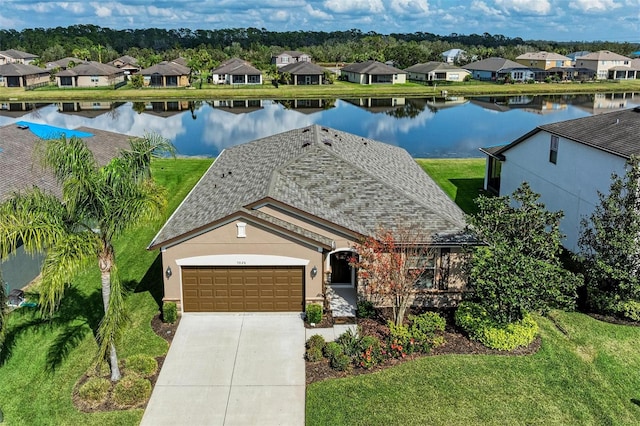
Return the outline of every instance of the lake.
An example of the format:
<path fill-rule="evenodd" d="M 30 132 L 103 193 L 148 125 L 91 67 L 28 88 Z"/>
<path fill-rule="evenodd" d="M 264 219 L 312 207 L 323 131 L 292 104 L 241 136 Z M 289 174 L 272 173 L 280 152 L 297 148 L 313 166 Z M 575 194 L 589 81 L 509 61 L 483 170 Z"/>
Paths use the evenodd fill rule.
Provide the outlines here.
<path fill-rule="evenodd" d="M 122 133 L 133 136 L 141 136 L 148 132 L 156 132 L 173 141 L 180 155 L 214 157 L 227 147 L 296 128 L 317 124 L 403 147 L 415 158 L 482 157 L 478 148 L 510 142 L 539 125 L 634 107 L 640 105 L 640 93 L 589 94 L 509 97 L 383 98 L 276 100 L 244 100 L 109 102 L 19 103 L 0 103 L 0 127 L 19 121 L 26 121 L 73 129 L 81 126 Z"/>

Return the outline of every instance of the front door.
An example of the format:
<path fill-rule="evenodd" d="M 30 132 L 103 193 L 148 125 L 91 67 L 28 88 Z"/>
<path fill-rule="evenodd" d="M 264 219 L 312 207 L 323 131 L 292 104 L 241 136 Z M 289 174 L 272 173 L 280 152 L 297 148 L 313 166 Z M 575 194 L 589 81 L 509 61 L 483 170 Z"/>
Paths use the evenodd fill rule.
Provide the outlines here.
<path fill-rule="evenodd" d="M 349 264 L 349 260 L 352 255 L 352 253 L 348 251 L 333 253 L 330 258 L 331 274 L 331 284 L 340 284 L 353 285 L 353 268 Z"/>

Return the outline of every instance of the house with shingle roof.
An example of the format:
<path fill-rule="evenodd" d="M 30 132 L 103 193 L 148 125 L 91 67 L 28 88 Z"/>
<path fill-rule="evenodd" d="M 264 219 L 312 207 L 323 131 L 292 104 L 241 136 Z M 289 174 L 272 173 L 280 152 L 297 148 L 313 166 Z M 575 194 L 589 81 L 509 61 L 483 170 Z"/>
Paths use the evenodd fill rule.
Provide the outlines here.
<path fill-rule="evenodd" d="M 128 55 L 124 55 L 109 62 L 107 64 L 121 69 L 125 71 L 125 74 L 133 74 L 140 71 L 141 67 L 138 63 L 137 59 L 133 57 Z"/>
<path fill-rule="evenodd" d="M 464 81 L 465 77 L 472 74 L 471 72 L 465 69 L 446 63 L 431 61 L 431 62 L 416 64 L 404 69 L 408 74 L 409 81 L 427 82 L 432 81 Z"/>
<path fill-rule="evenodd" d="M 435 251 L 429 258 L 422 288 L 417 291 L 415 303 L 430 306 L 456 303 L 466 289 L 461 271 L 461 246 L 469 241 L 463 212 L 421 168 L 404 149 L 330 128 L 313 125 L 263 138 L 224 150 L 151 242 L 148 249 L 160 249 L 163 264 L 164 300 L 178 302 L 183 312 L 244 311 L 304 311 L 307 303 L 323 303 L 328 294 L 336 290 L 350 292 L 353 301 L 357 291 L 362 291 L 356 271 L 348 262 L 354 254 L 354 245 L 364 237 L 375 236 L 380 228 L 395 230 L 407 227 L 427 236 Z"/>
<path fill-rule="evenodd" d="M 553 52 L 540 51 L 538 52 L 528 52 L 516 57 L 516 62 L 528 67 L 546 70 L 553 68 L 563 68 L 572 66 L 572 61 L 569 57 Z"/>
<path fill-rule="evenodd" d="M 124 70 L 105 64 L 94 61 L 88 61 L 76 65 L 72 68 L 68 68 L 55 74 L 57 84 L 60 88 L 83 87 L 107 87 L 111 86 L 115 87 L 125 83 L 125 79 Z"/>
<path fill-rule="evenodd" d="M 46 63 L 45 67 L 50 70 L 64 70 L 79 64 L 86 62 L 85 60 L 74 57 L 66 57 L 64 58 Z"/>
<path fill-rule="evenodd" d="M 285 84 L 302 85 L 321 85 L 324 81 L 324 76 L 326 69 L 310 62 L 298 62 L 283 66 L 278 71 L 280 74 L 280 82 Z M 283 77 L 287 72 L 291 79 L 287 82 Z"/>
<path fill-rule="evenodd" d="M 0 87 L 36 87 L 49 84 L 50 76 L 50 72 L 46 70 L 33 65 L 20 63 L 7 63 L 0 66 Z"/>
<path fill-rule="evenodd" d="M 347 81 L 362 84 L 399 84 L 406 83 L 407 72 L 374 60 L 369 60 L 362 62 L 354 63 L 343 67 L 340 71 L 341 78 Z"/>
<path fill-rule="evenodd" d="M 181 64 L 183 58 L 179 58 L 174 61 L 164 61 L 150 67 L 143 69 L 139 72 L 144 78 L 144 85 L 154 87 L 186 87 L 190 85 L 189 76 L 190 78 L 191 69 Z"/>
<path fill-rule="evenodd" d="M 563 244 L 568 250 L 577 250 L 581 219 L 589 216 L 599 202 L 598 193 L 609 193 L 612 172 L 624 176 L 626 161 L 632 156 L 640 156 L 640 107 L 619 111 L 542 125 L 525 134 L 507 145 L 481 149 L 487 156 L 485 189 L 503 195 L 510 194 L 524 182 L 528 182 L 533 190 L 541 195 L 540 201 L 551 211 L 563 210 L 564 216 L 560 225 L 561 232 L 566 235 Z"/>
<path fill-rule="evenodd" d="M 129 136 L 121 134 L 84 127 L 72 130 L 57 128 L 40 124 L 20 121 L 0 128 L 0 196 L 0 201 L 5 201 L 14 191 L 23 191 L 36 187 L 46 192 L 61 196 L 61 189 L 58 185 L 54 176 L 51 172 L 42 168 L 34 154 L 36 145 L 42 141 L 44 137 L 59 137 L 63 132 L 69 136 L 80 135 L 94 154 L 99 165 L 105 165 L 123 149 L 130 149 Z M 4 280 L 8 285 L 10 289 L 19 289 L 27 285 L 39 274 L 43 255 L 29 255 L 20 247 L 8 257 L 0 261 L 0 266 Z"/>
<path fill-rule="evenodd" d="M 298 51 L 294 51 L 288 50 L 289 51 L 284 51 L 278 54 L 272 55 L 271 60 L 271 64 L 276 65 L 278 68 L 287 65 L 299 62 L 311 62 L 311 56 L 306 53 Z"/>
<path fill-rule="evenodd" d="M 30 64 L 39 57 L 33 54 L 14 49 L 7 49 L 9 50 L 0 51 L 0 65 L 5 64 L 11 63 Z"/>
<path fill-rule="evenodd" d="M 607 79 L 619 80 L 624 79 L 635 79 L 636 75 L 640 75 L 640 69 L 631 66 L 631 58 L 610 51 L 602 50 L 601 51 L 589 53 L 576 59 L 575 67 L 580 68 L 586 68 L 594 71 L 595 75 L 598 80 Z"/>
<path fill-rule="evenodd" d="M 493 57 L 470 63 L 461 67 L 471 72 L 472 76 L 475 80 L 490 81 L 496 81 L 501 75 L 516 69 L 525 69 L 528 68 L 518 63 L 507 59 L 496 57 Z"/>
<path fill-rule="evenodd" d="M 254 67 L 248 62 L 238 58 L 233 58 L 227 61 L 226 61 L 212 71 L 212 82 L 215 84 L 262 84 L 262 72 Z"/>

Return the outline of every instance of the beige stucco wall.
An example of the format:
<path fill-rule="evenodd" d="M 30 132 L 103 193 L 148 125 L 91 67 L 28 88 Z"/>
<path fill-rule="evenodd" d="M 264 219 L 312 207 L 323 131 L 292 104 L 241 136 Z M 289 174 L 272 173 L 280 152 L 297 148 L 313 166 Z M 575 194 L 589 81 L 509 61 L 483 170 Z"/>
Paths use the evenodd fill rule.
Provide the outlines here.
<path fill-rule="evenodd" d="M 255 258 L 242 255 L 260 255 L 281 256 L 305 260 L 307 264 L 304 268 L 305 292 L 305 301 L 312 302 L 323 300 L 322 272 L 323 264 L 323 253 L 308 243 L 298 241 L 257 224 L 244 220 L 237 220 L 171 247 L 167 247 L 162 253 L 164 290 L 165 289 L 164 299 L 177 301 L 181 300 L 181 272 L 178 260 L 194 257 L 216 255 L 232 255 L 230 266 L 257 266 L 261 263 L 255 263 Z M 237 225 L 240 221 L 246 223 L 246 238 L 237 238 Z M 318 271 L 316 277 L 311 277 L 311 270 L 315 265 Z M 171 278 L 167 278 L 165 272 L 169 266 L 172 272 Z"/>
<path fill-rule="evenodd" d="M 118 83 L 124 81 L 124 75 L 118 75 L 114 78 L 111 76 L 77 76 L 77 87 L 100 87 L 113 85 Z M 97 81 L 92 81 L 93 77 L 97 77 Z"/>
<path fill-rule="evenodd" d="M 27 76 L 26 81 L 27 85 L 33 85 L 47 83 L 49 82 L 50 78 L 49 74 L 44 74 L 40 75 L 35 75 Z"/>

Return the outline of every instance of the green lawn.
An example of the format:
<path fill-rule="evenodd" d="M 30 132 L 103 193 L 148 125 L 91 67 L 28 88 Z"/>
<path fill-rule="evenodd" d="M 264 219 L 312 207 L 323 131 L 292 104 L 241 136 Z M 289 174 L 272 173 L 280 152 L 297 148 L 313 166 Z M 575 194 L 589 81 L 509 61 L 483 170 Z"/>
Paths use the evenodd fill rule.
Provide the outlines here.
<path fill-rule="evenodd" d="M 91 364 L 97 349 L 93 333 L 96 329 L 102 314 L 99 273 L 93 270 L 75 278 L 65 297 L 60 309 L 52 321 L 42 321 L 35 310 L 24 308 L 14 311 L 10 316 L 7 339 L 0 355 L 0 408 L 8 425 L 134 425 L 140 422 L 143 410 L 135 410 L 88 414 L 77 412 L 72 403 L 72 389 Z M 149 322 L 158 311 L 162 293 L 160 257 L 158 251 L 150 252 L 145 248 L 162 224 L 162 220 L 134 230 L 116 243 L 119 271 L 130 292 L 127 299 L 131 320 L 119 349 L 120 359 L 139 353 L 157 356 L 165 354 L 168 348 L 167 342 L 154 334 Z M 154 160 L 153 173 L 157 180 L 168 189 L 170 212 L 175 209 L 211 163 L 210 159 Z"/>
<path fill-rule="evenodd" d="M 466 214 L 472 214 L 477 211 L 477 207 L 474 203 L 474 199 L 479 195 L 483 187 L 485 168 L 485 158 L 472 158 L 470 159 L 416 159 L 418 163 L 436 182 L 458 205 Z"/>
<path fill-rule="evenodd" d="M 542 347 L 536 354 L 525 356 L 446 355 L 427 357 L 376 373 L 315 383 L 307 387 L 306 410 L 308 425 L 470 425 L 478 424 L 509 425 L 551 424 L 566 425 L 625 425 L 640 424 L 640 358 L 639 351 L 640 328 L 607 324 L 578 313 L 552 312 L 555 320 L 566 333 L 561 332 L 549 318 L 537 318 L 541 329 Z"/>
<path fill-rule="evenodd" d="M 60 89 L 54 86 L 27 91 L 22 88 L 0 88 L 0 101 L 24 101 L 53 102 L 67 100 L 110 100 L 139 101 L 159 99 L 204 100 L 233 98 L 278 99 L 369 97 L 406 97 L 441 96 L 441 91 L 446 90 L 450 96 L 510 95 L 529 94 L 562 94 L 608 92 L 632 92 L 640 90 L 640 80 L 608 81 L 583 83 L 525 84 L 500 84 L 476 81 L 447 84 L 439 84 L 435 87 L 415 83 L 366 85 L 337 81 L 333 84 L 309 86 L 279 85 L 277 88 L 271 84 L 241 86 L 223 85 L 206 85 L 202 88 L 153 88 L 133 89 L 129 85 L 116 90 L 109 88 L 86 88 Z"/>

